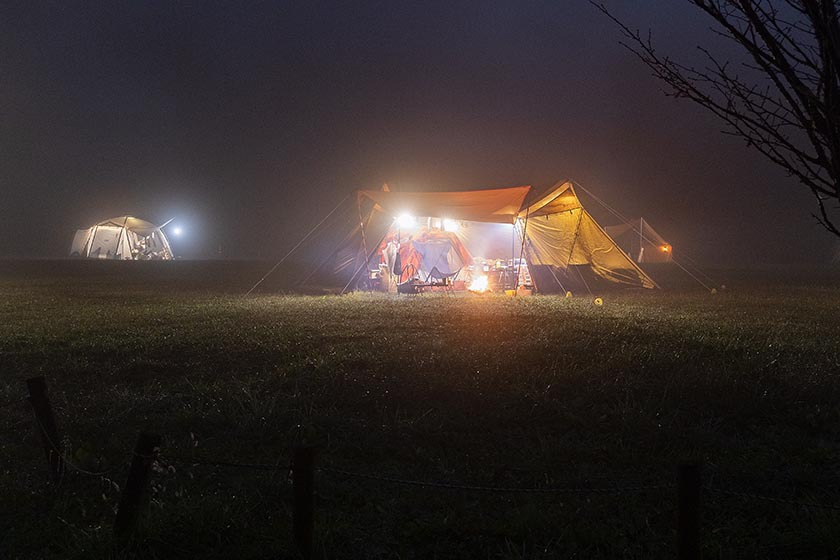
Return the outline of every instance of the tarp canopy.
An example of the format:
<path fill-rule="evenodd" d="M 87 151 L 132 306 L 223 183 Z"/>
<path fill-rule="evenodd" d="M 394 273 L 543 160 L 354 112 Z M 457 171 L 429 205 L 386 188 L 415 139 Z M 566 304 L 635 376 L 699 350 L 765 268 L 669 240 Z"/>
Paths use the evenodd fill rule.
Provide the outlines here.
<path fill-rule="evenodd" d="M 530 185 L 507 188 L 452 192 L 395 192 L 380 190 L 362 190 L 357 193 L 360 199 L 368 199 L 376 203 L 377 209 L 394 217 L 407 213 L 416 216 L 443 218 L 469 221 L 513 224 L 519 214 L 524 200 L 531 189 Z"/>

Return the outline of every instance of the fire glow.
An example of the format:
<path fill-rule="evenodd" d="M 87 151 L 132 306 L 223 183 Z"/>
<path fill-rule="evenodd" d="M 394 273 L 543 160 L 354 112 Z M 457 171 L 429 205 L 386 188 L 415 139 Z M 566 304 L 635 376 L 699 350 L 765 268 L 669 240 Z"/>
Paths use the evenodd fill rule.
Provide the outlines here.
<path fill-rule="evenodd" d="M 485 275 L 474 276 L 468 288 L 469 291 L 477 293 L 485 293 L 488 289 L 488 277 Z"/>

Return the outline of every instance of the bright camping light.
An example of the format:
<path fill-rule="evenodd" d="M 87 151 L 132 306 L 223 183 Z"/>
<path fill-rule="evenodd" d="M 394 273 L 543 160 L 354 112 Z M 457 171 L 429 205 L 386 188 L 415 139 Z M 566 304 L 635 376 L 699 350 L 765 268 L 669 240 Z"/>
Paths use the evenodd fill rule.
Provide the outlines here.
<path fill-rule="evenodd" d="M 416 223 L 415 217 L 407 213 L 404 213 L 396 218 L 397 223 L 400 228 L 412 228 Z"/>
<path fill-rule="evenodd" d="M 444 219 L 443 221 L 444 231 L 449 232 L 455 233 L 459 231 L 460 225 L 458 221 L 449 219 Z"/>
<path fill-rule="evenodd" d="M 670 245 L 666 245 L 663 245 L 660 247 L 661 251 L 666 252 L 666 253 L 671 251 L 671 249 Z"/>
<path fill-rule="evenodd" d="M 181 236 L 183 232 L 182 228 L 177 226 L 173 228 L 173 234 L 176 236 Z"/>
<path fill-rule="evenodd" d="M 468 290 L 473 292 L 480 293 L 486 292 L 488 288 L 488 277 L 485 275 L 477 275 L 479 276 L 474 276 L 468 288 Z"/>

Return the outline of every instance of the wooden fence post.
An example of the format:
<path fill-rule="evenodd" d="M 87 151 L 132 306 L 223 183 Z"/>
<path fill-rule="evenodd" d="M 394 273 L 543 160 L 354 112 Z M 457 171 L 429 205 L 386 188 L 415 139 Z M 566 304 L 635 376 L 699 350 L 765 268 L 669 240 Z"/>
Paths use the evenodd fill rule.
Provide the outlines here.
<path fill-rule="evenodd" d="M 680 464 L 678 472 L 678 560 L 700 560 L 700 505 L 702 480 L 700 463 Z"/>
<path fill-rule="evenodd" d="M 309 560 L 313 557 L 314 535 L 314 470 L 315 446 L 295 446 L 293 450 L 292 463 L 292 475 L 294 502 L 293 515 L 293 529 L 295 546 L 304 560 Z"/>
<path fill-rule="evenodd" d="M 42 376 L 26 379 L 29 395 L 28 399 L 33 408 L 36 420 L 36 430 L 42 442 L 51 476 L 55 480 L 60 479 L 65 470 L 64 460 L 59 446 L 61 445 L 53 411 L 47 393 L 46 379 Z"/>
<path fill-rule="evenodd" d="M 154 461 L 156 448 L 160 448 L 162 436 L 141 432 L 138 438 L 126 481 L 119 504 L 114 526 L 114 533 L 120 537 L 130 535 L 136 528 L 142 508 L 145 504 L 151 473 L 151 467 Z"/>

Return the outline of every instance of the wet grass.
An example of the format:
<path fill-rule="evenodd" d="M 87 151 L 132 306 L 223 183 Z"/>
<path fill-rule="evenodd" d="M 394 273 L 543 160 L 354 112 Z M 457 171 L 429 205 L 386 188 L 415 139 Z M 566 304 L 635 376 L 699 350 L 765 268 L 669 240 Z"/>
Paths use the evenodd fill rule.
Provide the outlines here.
<path fill-rule="evenodd" d="M 0 405 L 21 398 L 26 377 L 46 375 L 68 457 L 85 471 L 111 470 L 105 478 L 69 472 L 59 486 L 48 484 L 42 455 L 25 402 L 5 406 L 0 427 L 0 551 L 13 558 L 170 557 L 290 557 L 290 488 L 286 474 L 188 464 L 174 459 L 192 455 L 234 462 L 287 464 L 290 445 L 298 440 L 319 445 L 322 466 L 395 477 L 508 487 L 592 486 L 673 483 L 678 462 L 701 459 L 711 484 L 805 501 L 840 503 L 840 407 L 840 290 L 825 286 L 741 284 L 713 296 L 701 291 L 608 294 L 599 308 L 587 297 L 394 297 L 364 294 L 335 297 L 261 295 L 245 299 L 211 278 L 124 274 L 112 268 L 107 276 L 63 273 L 58 263 L 48 272 L 0 273 Z M 548 495 L 480 493 L 399 486 L 323 473 L 318 477 L 318 557 L 333 558 L 627 558 L 674 557 L 674 490 L 619 494 Z M 708 557 L 831 558 L 840 551 L 840 515 L 834 512 L 710 494 L 704 498 L 704 551 Z M 110 530 L 129 451 L 140 429 L 163 434 L 165 466 L 156 473 L 143 538 L 119 552 L 111 543 Z"/>

